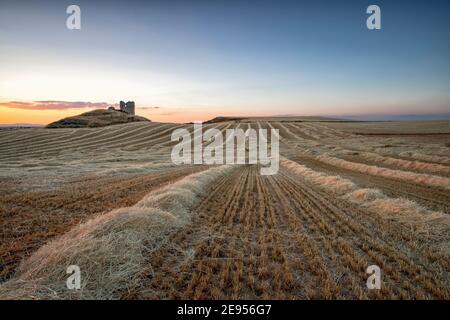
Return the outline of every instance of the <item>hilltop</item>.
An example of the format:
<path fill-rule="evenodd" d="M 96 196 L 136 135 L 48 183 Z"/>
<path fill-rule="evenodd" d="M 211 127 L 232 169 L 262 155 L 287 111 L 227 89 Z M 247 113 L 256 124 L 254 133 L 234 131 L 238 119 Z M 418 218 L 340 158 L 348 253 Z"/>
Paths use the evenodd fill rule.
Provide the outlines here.
<path fill-rule="evenodd" d="M 225 117 L 223 116 L 219 116 L 204 122 L 205 123 L 215 123 L 231 121 L 240 122 L 247 122 L 264 121 L 275 122 L 273 121 L 280 122 L 343 122 L 347 122 L 352 120 L 347 120 L 327 117 L 317 116 L 265 116 L 233 117 L 229 116 Z"/>
<path fill-rule="evenodd" d="M 144 121 L 151 121 L 144 117 L 134 115 L 130 115 L 124 112 L 116 110 L 107 110 L 99 109 L 80 114 L 75 116 L 65 118 L 51 123 L 46 126 L 48 128 L 72 128 L 95 127 L 100 127 L 131 122 Z"/>

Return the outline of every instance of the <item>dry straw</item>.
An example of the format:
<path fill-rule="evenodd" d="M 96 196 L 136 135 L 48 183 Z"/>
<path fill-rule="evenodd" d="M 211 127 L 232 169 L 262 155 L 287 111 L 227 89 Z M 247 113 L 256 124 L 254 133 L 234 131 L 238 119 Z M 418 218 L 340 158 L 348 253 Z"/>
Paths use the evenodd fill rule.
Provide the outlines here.
<path fill-rule="evenodd" d="M 362 157 L 366 159 L 376 161 L 383 164 L 397 166 L 404 169 L 409 170 L 415 170 L 433 173 L 438 174 L 446 174 L 450 173 L 450 167 L 444 165 L 432 163 L 428 163 L 419 161 L 413 161 L 389 157 L 367 152 L 364 152 L 359 154 Z"/>
<path fill-rule="evenodd" d="M 386 215 L 390 218 L 396 218 L 397 220 L 416 225 L 427 224 L 432 227 L 441 230 L 445 230 L 446 234 L 450 229 L 450 217 L 442 212 L 429 210 L 412 201 L 401 198 L 390 198 L 377 189 L 365 188 L 361 188 L 351 181 L 347 179 L 337 176 L 329 175 L 325 173 L 315 171 L 303 165 L 297 163 L 290 160 L 285 159 L 281 161 L 281 165 L 300 176 L 309 182 L 322 188 L 340 197 L 345 200 L 359 205 L 374 213 L 379 214 Z"/>
<path fill-rule="evenodd" d="M 192 214 L 190 210 L 207 191 L 215 180 L 233 168 L 229 166 L 221 166 L 188 176 L 177 182 L 150 193 L 134 206 L 111 211 L 79 225 L 60 237 L 42 247 L 21 264 L 15 277 L 0 286 L 0 299 L 117 299 L 128 287 L 138 287 L 141 271 L 148 268 L 150 254 L 165 244 L 173 233 L 190 221 Z M 66 286 L 66 268 L 70 265 L 78 265 L 81 270 L 82 288 L 78 290 L 68 290 Z"/>
<path fill-rule="evenodd" d="M 346 169 L 371 175 L 378 176 L 412 182 L 418 184 L 444 188 L 446 189 L 450 189 L 450 179 L 443 177 L 426 174 L 416 173 L 407 171 L 395 170 L 371 165 L 367 165 L 344 160 L 326 155 L 321 155 L 316 157 L 316 159 L 324 163 Z"/>

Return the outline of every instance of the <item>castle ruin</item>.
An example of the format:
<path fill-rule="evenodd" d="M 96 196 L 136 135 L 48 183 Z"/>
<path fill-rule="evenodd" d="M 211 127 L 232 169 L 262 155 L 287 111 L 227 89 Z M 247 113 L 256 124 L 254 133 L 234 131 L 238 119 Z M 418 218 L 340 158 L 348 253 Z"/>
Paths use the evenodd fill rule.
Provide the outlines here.
<path fill-rule="evenodd" d="M 114 106 L 110 106 L 109 105 L 108 110 L 113 111 L 117 111 L 126 113 L 133 116 L 135 115 L 135 102 L 133 101 L 129 101 L 125 103 L 124 101 L 120 101 L 119 105 L 119 109 L 115 109 L 115 107 Z"/>
<path fill-rule="evenodd" d="M 130 115 L 135 115 L 135 102 L 133 101 L 129 101 L 125 103 L 124 101 L 120 101 L 120 106 L 119 104 L 120 110 L 120 111 L 128 113 Z"/>

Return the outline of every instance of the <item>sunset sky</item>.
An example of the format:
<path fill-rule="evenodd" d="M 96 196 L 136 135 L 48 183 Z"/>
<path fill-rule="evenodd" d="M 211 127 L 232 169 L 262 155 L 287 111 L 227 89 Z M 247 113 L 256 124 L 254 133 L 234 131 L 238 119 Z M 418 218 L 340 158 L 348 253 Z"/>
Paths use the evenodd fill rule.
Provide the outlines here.
<path fill-rule="evenodd" d="M 208 119 L 220 115 L 360 115 L 437 114 L 450 113 L 450 1 L 223 1 L 219 0 L 199 1 L 0 1 L 0 124 L 23 123 L 45 124 L 63 117 L 126 100 L 135 100 L 138 114 L 156 121 L 183 122 Z M 382 30 L 368 30 L 366 26 L 366 7 L 375 3 L 381 7 Z M 66 9 L 71 3 L 81 6 L 81 30 L 67 30 L 66 25 Z"/>

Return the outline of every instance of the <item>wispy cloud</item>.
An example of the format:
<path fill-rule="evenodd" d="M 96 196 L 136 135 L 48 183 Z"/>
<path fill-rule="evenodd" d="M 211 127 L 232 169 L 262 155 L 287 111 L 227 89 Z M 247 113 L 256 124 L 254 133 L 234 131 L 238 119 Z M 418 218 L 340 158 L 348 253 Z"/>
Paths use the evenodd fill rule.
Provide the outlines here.
<path fill-rule="evenodd" d="M 11 108 L 31 110 L 62 110 L 66 109 L 89 108 L 106 108 L 111 105 L 105 102 L 94 102 L 96 103 L 81 101 L 64 101 L 46 100 L 41 101 L 35 101 L 31 102 L 15 101 L 0 102 L 0 106 Z"/>
<path fill-rule="evenodd" d="M 152 109 L 159 109 L 162 107 L 154 106 L 144 107 L 146 106 L 142 107 L 139 107 L 139 109 L 151 110 Z"/>
<path fill-rule="evenodd" d="M 160 113 L 157 115 L 167 116 L 176 115 L 182 113 L 180 112 L 175 111 L 173 112 L 168 112 Z"/>

